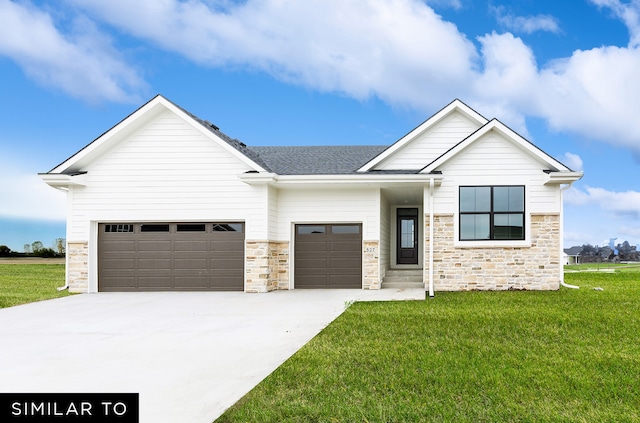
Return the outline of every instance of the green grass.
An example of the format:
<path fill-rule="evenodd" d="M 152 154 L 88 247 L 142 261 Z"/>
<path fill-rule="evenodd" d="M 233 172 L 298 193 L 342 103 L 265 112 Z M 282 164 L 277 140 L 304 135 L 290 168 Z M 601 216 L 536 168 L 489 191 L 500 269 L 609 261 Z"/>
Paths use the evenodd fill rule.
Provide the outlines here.
<path fill-rule="evenodd" d="M 574 265 L 564 265 L 565 270 L 572 271 L 586 271 L 607 270 L 619 272 L 640 272 L 640 262 L 624 263 L 615 263 L 605 262 L 603 263 L 590 263 Z"/>
<path fill-rule="evenodd" d="M 437 293 L 435 299 L 417 302 L 355 303 L 341 316 L 224 414 L 216 422 L 640 422 L 640 273 L 576 273 L 566 275 L 566 282 L 581 286 L 580 290 L 563 289 L 551 292 L 481 292 Z"/>
<path fill-rule="evenodd" d="M 8 307 L 38 301 L 61 297 L 69 295 L 68 291 L 58 292 L 56 288 L 64 285 L 65 277 L 65 268 L 64 264 L 0 264 L 0 308 Z"/>

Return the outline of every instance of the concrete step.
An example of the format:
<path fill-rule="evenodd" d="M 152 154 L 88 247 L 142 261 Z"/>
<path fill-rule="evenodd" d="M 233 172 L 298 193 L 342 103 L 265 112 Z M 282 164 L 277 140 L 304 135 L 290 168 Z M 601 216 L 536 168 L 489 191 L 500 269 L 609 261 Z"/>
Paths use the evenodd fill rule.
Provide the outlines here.
<path fill-rule="evenodd" d="M 382 285 L 382 288 L 402 288 L 406 289 L 419 288 L 424 288 L 423 279 L 423 269 L 417 269 L 405 270 L 403 269 L 391 269 L 386 272 Z"/>
<path fill-rule="evenodd" d="M 406 275 L 422 276 L 423 272 L 423 269 L 388 269 L 385 274 L 385 276 Z"/>
<path fill-rule="evenodd" d="M 424 289 L 424 284 L 421 282 L 391 282 L 383 281 L 381 288 L 384 289 Z"/>

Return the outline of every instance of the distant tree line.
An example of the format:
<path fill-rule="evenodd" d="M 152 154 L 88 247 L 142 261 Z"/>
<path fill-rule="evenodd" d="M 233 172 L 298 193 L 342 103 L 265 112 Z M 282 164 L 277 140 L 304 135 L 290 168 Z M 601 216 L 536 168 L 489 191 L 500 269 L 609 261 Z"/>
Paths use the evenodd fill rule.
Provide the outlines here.
<path fill-rule="evenodd" d="M 63 238 L 57 238 L 51 247 L 45 247 L 41 241 L 35 241 L 30 244 L 24 244 L 23 248 L 23 252 L 12 251 L 7 245 L 0 245 L 0 257 L 40 257 L 47 258 L 64 257 L 66 253 L 66 240 Z"/>
<path fill-rule="evenodd" d="M 600 247 L 589 244 L 582 245 L 582 249 L 579 253 L 581 263 L 609 262 L 632 261 L 640 261 L 640 253 L 635 246 L 630 245 L 626 240 L 622 243 L 614 246 L 612 244 Z"/>

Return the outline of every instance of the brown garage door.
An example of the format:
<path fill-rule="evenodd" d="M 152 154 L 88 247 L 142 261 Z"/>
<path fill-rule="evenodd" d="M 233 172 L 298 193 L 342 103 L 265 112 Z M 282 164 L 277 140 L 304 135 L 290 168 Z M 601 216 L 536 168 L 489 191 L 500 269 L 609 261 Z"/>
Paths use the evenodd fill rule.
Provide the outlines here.
<path fill-rule="evenodd" d="M 362 288 L 362 228 L 360 224 L 308 224 L 295 226 L 295 288 Z"/>
<path fill-rule="evenodd" d="M 242 291 L 244 287 L 244 223 L 209 223 L 107 223 L 99 225 L 98 248 L 98 291 Z"/>

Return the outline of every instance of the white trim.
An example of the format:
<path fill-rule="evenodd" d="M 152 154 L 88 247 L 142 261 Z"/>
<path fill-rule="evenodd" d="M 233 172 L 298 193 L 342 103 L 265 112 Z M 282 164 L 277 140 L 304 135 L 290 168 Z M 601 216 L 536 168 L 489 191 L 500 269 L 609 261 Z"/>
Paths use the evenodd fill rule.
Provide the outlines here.
<path fill-rule="evenodd" d="M 552 169 L 565 175 L 574 174 L 570 169 L 532 144 L 496 119 L 493 119 L 477 131 L 442 155 L 424 168 L 420 173 L 427 174 L 435 171 L 441 166 L 462 152 L 489 132 L 494 131 L 498 133 L 521 148 L 531 156 L 543 162 Z"/>
<path fill-rule="evenodd" d="M 576 181 L 583 177 L 584 173 L 582 172 L 552 172 L 547 175 L 547 179 L 544 183 L 544 185 L 548 185 L 557 184 L 559 185 L 564 184 L 571 184 Z"/>
<path fill-rule="evenodd" d="M 330 183 L 331 184 L 361 184 L 378 183 L 382 184 L 387 183 L 427 183 L 433 179 L 436 186 L 440 186 L 444 176 L 440 174 L 365 174 L 333 175 L 279 175 L 272 173 L 244 173 L 237 176 L 241 181 L 251 185 L 268 183 L 280 185 L 296 185 L 305 184 L 309 185 Z"/>
<path fill-rule="evenodd" d="M 87 182 L 87 174 L 83 173 L 74 175 L 53 173 L 41 173 L 37 175 L 46 183 L 50 186 L 54 188 L 62 189 L 66 188 L 67 189 L 71 186 L 86 186 Z"/>
<path fill-rule="evenodd" d="M 87 293 L 98 293 L 98 239 L 99 233 L 98 228 L 99 226 L 97 221 L 93 220 L 89 222 L 89 232 L 88 255 L 88 286 Z"/>
<path fill-rule="evenodd" d="M 381 162 L 394 154 L 421 134 L 455 111 L 460 112 L 470 119 L 481 125 L 487 124 L 487 119 L 482 116 L 458 99 L 454 99 L 451 103 L 429 118 L 380 154 L 361 167 L 357 172 L 366 172 L 370 170 Z"/>
<path fill-rule="evenodd" d="M 432 178 L 429 187 L 429 214 L 430 228 L 429 243 L 430 241 L 429 250 L 429 276 L 428 287 L 429 297 L 432 298 L 434 297 L 434 253 L 433 249 L 434 241 L 433 242 L 434 234 L 434 182 Z"/>

